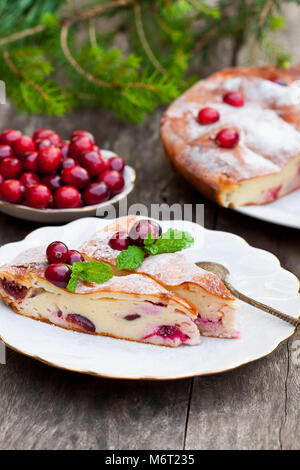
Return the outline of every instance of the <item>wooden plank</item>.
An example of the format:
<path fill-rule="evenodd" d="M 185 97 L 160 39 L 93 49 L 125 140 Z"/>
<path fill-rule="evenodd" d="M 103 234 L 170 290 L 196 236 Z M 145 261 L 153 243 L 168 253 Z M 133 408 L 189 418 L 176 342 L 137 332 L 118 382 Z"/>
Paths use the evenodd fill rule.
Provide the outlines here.
<path fill-rule="evenodd" d="M 96 378 L 51 368 L 12 351 L 8 351 L 7 366 L 0 366 L 0 449 L 163 449 L 182 448 L 183 444 L 189 384 L 188 380 L 173 382 L 122 381 Z"/>
<path fill-rule="evenodd" d="M 300 446 L 300 414 L 299 407 L 300 385 L 300 376 L 299 372 L 300 368 L 300 332 L 298 332 L 288 341 L 288 367 L 286 379 L 285 395 L 285 414 L 281 429 L 281 436 L 282 448 L 290 450 L 299 450 Z"/>

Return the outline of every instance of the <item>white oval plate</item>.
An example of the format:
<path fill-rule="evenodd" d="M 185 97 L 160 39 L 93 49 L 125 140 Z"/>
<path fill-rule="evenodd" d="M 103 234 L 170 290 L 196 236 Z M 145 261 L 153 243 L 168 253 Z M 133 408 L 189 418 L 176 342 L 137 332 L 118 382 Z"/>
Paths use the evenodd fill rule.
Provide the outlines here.
<path fill-rule="evenodd" d="M 200 345 L 189 347 L 167 348 L 96 336 L 70 331 L 21 316 L 15 313 L 0 301 L 0 338 L 10 347 L 24 354 L 56 367 L 83 373 L 114 378 L 166 380 L 224 372 L 265 356 L 270 353 L 284 340 L 293 334 L 295 327 L 241 302 L 237 317 L 238 325 L 242 335 L 241 339 L 229 339 L 203 338 Z M 162 222 L 163 230 L 173 226 L 192 232 L 196 238 L 195 246 L 185 251 L 187 258 L 196 261 L 207 260 L 221 262 L 231 270 L 233 284 L 244 293 L 291 315 L 297 317 L 300 311 L 300 296 L 298 292 L 298 281 L 295 276 L 281 267 L 277 258 L 268 252 L 249 246 L 242 238 L 226 232 L 210 231 L 189 222 L 171 222 Z M 33 232 L 23 241 L 5 245 L 0 248 L 0 264 L 10 261 L 23 250 L 59 239 L 65 242 L 72 248 L 77 248 L 96 231 L 107 224 L 107 220 L 92 218 L 84 218 L 59 227 L 44 227 Z"/>
<path fill-rule="evenodd" d="M 110 199 L 99 204 L 76 209 L 35 209 L 25 205 L 9 203 L 0 199 L 0 211 L 11 216 L 21 219 L 41 223 L 65 223 L 79 218 L 92 216 L 96 215 L 98 209 L 104 210 L 103 209 L 125 198 L 133 189 L 136 176 L 135 170 L 130 166 L 126 165 L 123 173 L 125 184 L 122 192 L 114 196 Z M 106 158 L 110 158 L 116 154 L 108 150 L 101 149 L 102 155 Z"/>
<path fill-rule="evenodd" d="M 263 205 L 252 205 L 234 208 L 234 210 L 243 214 L 262 220 L 276 224 L 299 229 L 300 227 L 300 190 L 297 190 L 292 193 L 281 198 L 271 203 Z"/>

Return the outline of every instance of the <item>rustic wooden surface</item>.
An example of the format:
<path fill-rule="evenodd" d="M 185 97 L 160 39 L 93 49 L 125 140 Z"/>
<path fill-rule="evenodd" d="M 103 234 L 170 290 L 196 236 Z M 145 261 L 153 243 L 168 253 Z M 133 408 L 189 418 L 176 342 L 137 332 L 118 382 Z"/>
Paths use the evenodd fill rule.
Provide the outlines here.
<path fill-rule="evenodd" d="M 95 378 L 55 369 L 11 351 L 7 351 L 7 364 L 0 367 L 0 448 L 5 449 L 292 449 L 299 448 L 300 421 L 299 402 L 299 368 L 291 361 L 291 351 L 296 335 L 268 357 L 225 374 L 200 378 L 165 382 L 136 382 Z M 1 128 L 16 127 L 29 134 L 37 127 L 53 127 L 65 137 L 75 128 L 86 128 L 94 132 L 101 147 L 113 149 L 125 157 L 137 170 L 137 183 L 129 202 L 141 202 L 149 205 L 154 202 L 205 203 L 205 227 L 233 232 L 247 239 L 249 243 L 272 252 L 280 259 L 284 267 L 300 276 L 299 231 L 261 222 L 218 207 L 207 201 L 171 170 L 164 156 L 159 137 L 159 123 L 162 110 L 159 110 L 138 128 L 120 122 L 114 115 L 101 112 L 79 112 L 58 120 L 46 118 L 19 116 L 10 105 L 0 107 Z M 39 225 L 25 222 L 0 214 L 0 244 L 20 240 Z"/>

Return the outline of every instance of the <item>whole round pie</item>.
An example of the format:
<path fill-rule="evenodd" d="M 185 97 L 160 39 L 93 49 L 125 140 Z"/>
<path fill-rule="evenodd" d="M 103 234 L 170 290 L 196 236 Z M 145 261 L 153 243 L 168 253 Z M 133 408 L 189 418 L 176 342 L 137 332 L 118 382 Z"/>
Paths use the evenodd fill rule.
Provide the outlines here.
<path fill-rule="evenodd" d="M 197 83 L 176 100 L 167 110 L 162 119 L 161 136 L 166 153 L 173 166 L 194 186 L 207 197 L 226 207 L 268 203 L 300 188 L 300 65 L 287 70 L 277 69 L 272 66 L 231 68 L 220 71 Z"/>

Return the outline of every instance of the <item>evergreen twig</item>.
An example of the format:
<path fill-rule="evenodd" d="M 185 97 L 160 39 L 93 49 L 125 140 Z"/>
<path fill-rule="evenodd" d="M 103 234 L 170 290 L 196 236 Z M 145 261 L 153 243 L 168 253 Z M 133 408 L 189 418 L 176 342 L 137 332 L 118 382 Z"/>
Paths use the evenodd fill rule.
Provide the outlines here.
<path fill-rule="evenodd" d="M 259 50 L 281 65 L 287 67 L 290 59 L 288 54 L 274 44 L 268 32 L 283 27 L 284 23 L 281 13 L 283 4 L 292 1 L 299 4 L 300 0 L 216 0 L 215 5 L 199 0 L 95 0 L 87 6 L 83 4 L 79 6 L 72 0 L 27 0 L 23 2 L 14 2 L 3 0 L 0 10 L 1 17 L 0 30 L 0 56 L 1 78 L 6 82 L 8 95 L 17 105 L 21 111 L 46 113 L 52 115 L 62 115 L 74 106 L 100 106 L 114 110 L 123 118 L 138 122 L 159 105 L 169 103 L 197 78 L 185 76 L 189 63 L 199 57 L 206 63 L 222 39 L 231 37 L 233 46 L 231 62 L 235 63 L 240 48 L 247 39 L 252 43 L 251 53 L 253 62 Z M 114 46 L 114 35 L 120 31 L 133 50 L 128 56 Z M 99 30 L 104 19 L 113 16 L 119 18 L 112 31 L 104 33 Z M 56 68 L 63 67 L 65 79 L 63 86 L 58 86 Z M 82 36 L 82 29 L 86 27 L 86 36 L 78 50 L 78 35 Z M 19 31 L 20 23 L 25 28 Z"/>

